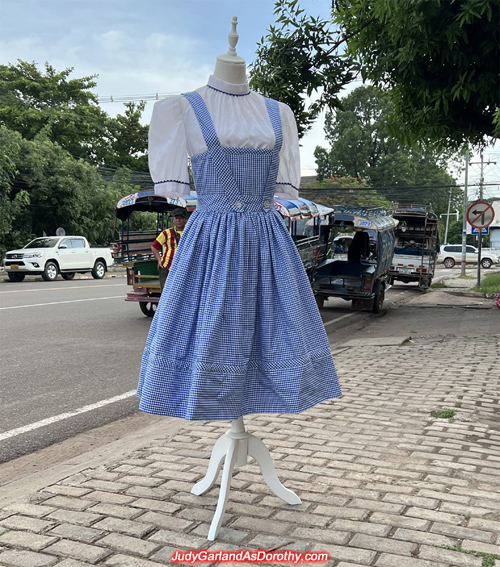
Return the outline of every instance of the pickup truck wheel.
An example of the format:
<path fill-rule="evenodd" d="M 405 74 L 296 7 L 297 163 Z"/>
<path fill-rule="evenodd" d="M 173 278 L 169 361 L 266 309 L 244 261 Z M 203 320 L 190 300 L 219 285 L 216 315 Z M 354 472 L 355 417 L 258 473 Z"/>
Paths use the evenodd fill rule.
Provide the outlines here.
<path fill-rule="evenodd" d="M 139 302 L 139 304 L 140 308 L 144 315 L 148 317 L 153 317 L 156 311 L 157 305 L 157 303 L 147 302 Z"/>
<path fill-rule="evenodd" d="M 103 262 L 99 261 L 97 261 L 94 266 L 92 270 L 92 275 L 94 279 L 103 279 L 106 271 L 106 268 Z"/>
<path fill-rule="evenodd" d="M 75 272 L 68 272 L 64 273 L 61 273 L 62 278 L 65 280 L 70 280 L 74 278 L 75 276 Z"/>
<path fill-rule="evenodd" d="M 379 286 L 378 290 L 375 295 L 373 302 L 373 312 L 376 313 L 380 313 L 382 310 L 383 305 L 385 297 L 385 288 L 383 284 Z"/>
<path fill-rule="evenodd" d="M 25 274 L 21 273 L 15 273 L 9 272 L 8 275 L 10 281 L 15 282 L 21 282 L 24 280 L 25 276 Z"/>
<path fill-rule="evenodd" d="M 51 261 L 49 261 L 45 266 L 44 272 L 42 274 L 42 278 L 46 281 L 55 281 L 57 278 L 58 272 L 59 272 L 57 264 Z"/>
<path fill-rule="evenodd" d="M 485 259 L 482 259 L 481 264 L 483 268 L 488 269 L 492 266 L 492 262 L 491 259 L 487 258 L 483 258 Z"/>
<path fill-rule="evenodd" d="M 452 258 L 446 258 L 444 261 L 444 266 L 447 268 L 453 268 L 455 265 L 455 260 Z"/>

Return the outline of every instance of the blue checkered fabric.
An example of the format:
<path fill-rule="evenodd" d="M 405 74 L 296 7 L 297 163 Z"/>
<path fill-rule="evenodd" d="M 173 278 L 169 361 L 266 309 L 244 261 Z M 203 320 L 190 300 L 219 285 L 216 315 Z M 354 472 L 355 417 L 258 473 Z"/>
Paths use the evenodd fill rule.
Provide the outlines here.
<path fill-rule="evenodd" d="M 275 101 L 266 99 L 267 110 L 275 133 L 275 149 L 221 147 L 208 110 L 198 92 L 185 95 L 198 119 L 207 147 L 205 152 L 192 157 L 192 166 L 199 201 L 185 228 L 152 323 L 144 352 L 138 390 L 141 411 L 193 420 L 236 419 L 241 416 L 256 413 L 299 413 L 327 399 L 339 397 L 341 393 L 326 334 L 304 269 L 294 243 L 273 203 L 282 137 L 279 107 Z"/>

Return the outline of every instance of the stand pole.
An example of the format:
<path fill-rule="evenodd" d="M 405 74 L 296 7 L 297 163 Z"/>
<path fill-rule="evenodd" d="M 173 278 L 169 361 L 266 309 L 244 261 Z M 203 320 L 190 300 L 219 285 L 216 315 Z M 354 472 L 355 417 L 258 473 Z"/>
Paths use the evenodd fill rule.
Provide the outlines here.
<path fill-rule="evenodd" d="M 269 451 L 263 442 L 245 429 L 243 417 L 232 421 L 230 429 L 216 441 L 212 451 L 206 475 L 192 488 L 191 493 L 201 495 L 211 488 L 218 476 L 224 462 L 218 502 L 216 509 L 209 531 L 207 540 L 214 541 L 220 529 L 229 496 L 232 475 L 234 467 L 244 466 L 247 462 L 248 456 L 253 457 L 259 465 L 262 474 L 268 486 L 274 494 L 289 504 L 294 505 L 301 504 L 301 501 L 295 493 L 283 486 L 279 480 Z"/>

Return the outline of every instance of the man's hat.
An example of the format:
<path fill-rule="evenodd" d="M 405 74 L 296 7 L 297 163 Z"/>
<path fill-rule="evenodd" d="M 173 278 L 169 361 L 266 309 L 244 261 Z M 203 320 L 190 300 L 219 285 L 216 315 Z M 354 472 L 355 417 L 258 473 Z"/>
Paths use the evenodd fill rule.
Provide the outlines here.
<path fill-rule="evenodd" d="M 181 216 L 187 218 L 189 217 L 189 215 L 186 209 L 182 208 L 177 208 L 172 211 L 172 216 Z"/>

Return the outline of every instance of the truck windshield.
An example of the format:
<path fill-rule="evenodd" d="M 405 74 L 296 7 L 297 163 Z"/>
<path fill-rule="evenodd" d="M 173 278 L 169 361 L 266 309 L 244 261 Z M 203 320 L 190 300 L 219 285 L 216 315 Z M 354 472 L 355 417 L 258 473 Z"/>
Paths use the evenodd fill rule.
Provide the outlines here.
<path fill-rule="evenodd" d="M 56 238 L 45 237 L 41 238 L 38 238 L 32 241 L 24 247 L 27 248 L 51 248 L 55 246 L 59 240 L 59 238 Z"/>

